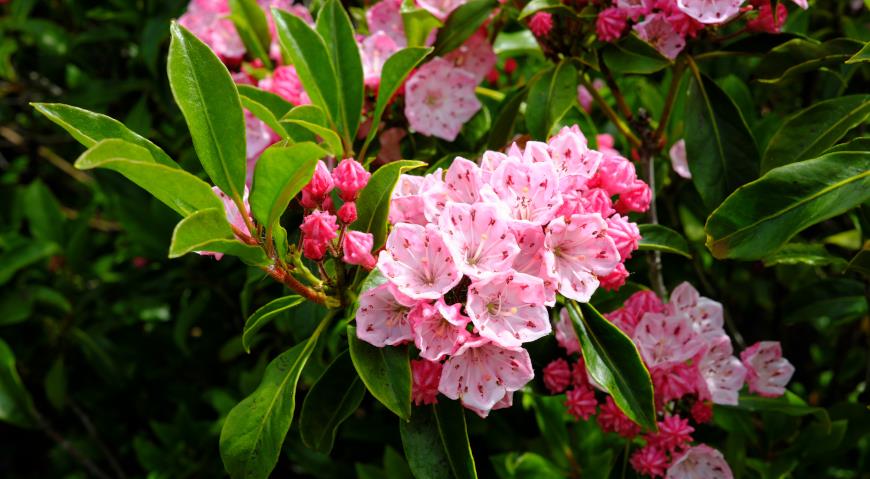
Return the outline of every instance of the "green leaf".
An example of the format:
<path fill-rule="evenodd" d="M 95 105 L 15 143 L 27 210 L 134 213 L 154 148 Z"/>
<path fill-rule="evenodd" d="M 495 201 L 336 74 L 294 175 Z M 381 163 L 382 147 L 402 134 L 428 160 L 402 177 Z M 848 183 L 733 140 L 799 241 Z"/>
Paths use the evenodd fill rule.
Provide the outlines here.
<path fill-rule="evenodd" d="M 506 146 L 513 134 L 514 126 L 522 104 L 526 98 L 528 93 L 528 88 L 522 87 L 509 93 L 502 102 L 502 105 L 496 118 L 492 125 L 491 131 L 487 142 L 488 148 L 494 150 L 499 150 Z"/>
<path fill-rule="evenodd" d="M 831 420 L 825 408 L 809 406 L 799 397 L 790 391 L 786 391 L 783 396 L 775 398 L 770 398 L 753 395 L 740 394 L 737 406 L 716 406 L 718 407 L 731 408 L 755 412 L 774 412 L 792 416 L 799 416 L 813 415 L 829 430 L 831 426 Z"/>
<path fill-rule="evenodd" d="M 441 56 L 461 46 L 489 17 L 490 13 L 497 3 L 493 0 L 472 0 L 461 5 L 451 12 L 444 25 L 438 32 L 435 41 L 433 55 Z"/>
<path fill-rule="evenodd" d="M 68 238 L 65 236 L 64 229 L 66 219 L 61 210 L 60 205 L 52 193 L 41 180 L 36 179 L 24 191 L 24 195 L 22 207 L 24 215 L 27 219 L 30 232 L 34 238 L 47 241 L 52 241 L 58 244 L 64 244 Z"/>
<path fill-rule="evenodd" d="M 277 134 L 282 138 L 287 139 L 289 136 L 284 126 L 279 121 L 278 117 L 276 117 L 268 107 L 252 99 L 242 95 L 240 98 L 242 106 L 249 111 L 256 117 L 263 122 Z"/>
<path fill-rule="evenodd" d="M 787 119 L 770 140 L 762 161 L 762 172 L 784 165 L 809 159 L 820 155 L 844 136 L 852 129 L 864 123 L 870 114 L 870 95 L 850 95 L 819 102 L 799 112 Z"/>
<path fill-rule="evenodd" d="M 374 397 L 402 419 L 406 421 L 411 417 L 411 374 L 407 346 L 398 346 L 378 348 L 358 339 L 355 326 L 348 326 L 347 333 L 350 353 L 355 368 L 366 387 Z"/>
<path fill-rule="evenodd" d="M 433 406 L 416 408 L 410 421 L 400 421 L 400 430 L 403 446 L 408 463 L 415 477 L 419 479 L 437 479 L 451 477 L 464 479 L 477 477 L 475 466 L 467 434 L 463 409 L 457 401 L 442 401 Z"/>
<path fill-rule="evenodd" d="M 206 173 L 217 186 L 237 203 L 241 205 L 246 176 L 246 152 L 244 115 L 236 87 L 227 69 L 210 48 L 177 23 L 173 23 L 171 28 L 172 38 L 170 45 L 167 70 L 173 95 L 183 114 L 193 140 L 194 147 Z"/>
<path fill-rule="evenodd" d="M 326 112 L 332 123 L 338 123 L 341 117 L 340 111 L 339 94 L 336 73 L 331 61 L 327 61 L 330 57 L 324 39 L 302 19 L 288 12 L 273 8 L 273 13 L 280 43 L 282 48 L 291 59 L 296 69 L 301 82 L 312 103 L 320 107 Z"/>
<path fill-rule="evenodd" d="M 526 104 L 526 124 L 531 135 L 538 140 L 546 140 L 551 128 L 556 122 L 577 100 L 577 71 L 570 60 L 564 60 L 540 76 L 530 87 Z"/>
<path fill-rule="evenodd" d="M 36 262 L 60 252 L 58 245 L 52 242 L 46 242 L 38 240 L 31 240 L 19 247 L 11 249 L 0 255 L 0 286 L 4 285 L 14 276 L 16 272 Z"/>
<path fill-rule="evenodd" d="M 307 447 L 328 455 L 332 449 L 338 427 L 357 410 L 365 395 L 365 387 L 356 372 L 348 351 L 343 351 L 332 363 L 314 384 L 304 400 L 300 416 L 299 428 L 302 440 Z"/>
<path fill-rule="evenodd" d="M 433 29 L 439 28 L 443 25 L 441 21 L 428 11 L 417 6 L 413 0 L 403 0 L 400 12 L 401 14 L 408 47 L 425 47 L 430 34 Z"/>
<path fill-rule="evenodd" d="M 64 365 L 63 357 L 59 357 L 52 364 L 44 380 L 44 386 L 46 397 L 51 405 L 57 410 L 61 410 L 65 404 L 67 391 L 67 374 Z"/>
<path fill-rule="evenodd" d="M 857 272 L 870 279 L 870 239 L 864 243 L 862 248 L 850 261 L 847 268 L 848 270 Z"/>
<path fill-rule="evenodd" d="M 271 92 L 260 89 L 251 85 L 237 85 L 238 92 L 242 99 L 246 98 L 259 104 L 270 112 L 275 118 L 280 119 L 284 117 L 290 110 L 294 108 L 292 104 L 278 95 Z"/>
<path fill-rule="evenodd" d="M 299 143 L 287 147 L 273 146 L 264 151 L 258 160 L 255 168 L 253 186 L 250 198 L 251 211 L 258 222 L 270 231 L 292 200 L 311 179 L 318 161 L 328 153 L 312 143 Z"/>
<path fill-rule="evenodd" d="M 250 353 L 250 348 L 254 335 L 262 328 L 273 320 L 280 314 L 291 309 L 305 301 L 303 297 L 296 295 L 289 295 L 274 300 L 261 307 L 248 318 L 245 323 L 242 336 L 242 345 L 246 352 Z"/>
<path fill-rule="evenodd" d="M 870 42 L 865 42 L 864 46 L 857 53 L 844 62 L 847 64 L 852 64 L 866 62 L 870 62 Z"/>
<path fill-rule="evenodd" d="M 649 373 L 634 344 L 624 333 L 611 323 L 589 304 L 569 301 L 567 308 L 581 345 L 581 349 L 589 374 L 612 396 L 615 403 L 628 417 L 648 430 L 657 430 L 652 384 Z"/>
<path fill-rule="evenodd" d="M 220 452 L 225 468 L 232 478 L 267 479 L 277 462 L 283 442 L 292 422 L 295 409 L 296 386 L 303 370 L 317 343 L 320 335 L 329 323 L 329 317 L 322 320 L 310 338 L 286 351 L 269 363 L 258 387 L 231 410 L 223 424 L 220 439 Z"/>
<path fill-rule="evenodd" d="M 229 0 L 230 17 L 248 52 L 254 57 L 263 61 L 267 68 L 271 68 L 271 60 L 269 56 L 271 41 L 268 23 L 265 13 L 255 0 Z"/>
<path fill-rule="evenodd" d="M 824 245 L 815 243 L 788 243 L 777 251 L 763 258 L 764 266 L 804 264 L 812 266 L 819 266 L 836 265 L 841 267 L 846 265 L 846 260 L 827 251 Z"/>
<path fill-rule="evenodd" d="M 763 83 L 776 84 L 802 73 L 817 70 L 821 67 L 841 64 L 854 55 L 862 48 L 862 44 L 852 39 L 838 38 L 823 43 L 807 38 L 796 38 L 771 49 L 759 62 L 756 72 L 759 81 Z"/>
<path fill-rule="evenodd" d="M 666 68 L 672 64 L 670 60 L 659 53 L 655 48 L 632 33 L 626 36 L 617 43 L 609 44 L 603 49 L 602 54 L 603 61 L 613 73 L 624 74 L 651 74 Z"/>
<path fill-rule="evenodd" d="M 160 148 L 148 140 L 129 129 L 120 122 L 107 116 L 72 106 L 56 103 L 33 103 L 34 108 L 50 120 L 63 128 L 80 143 L 89 149 L 102 140 L 113 139 L 123 140 L 149 150 L 154 160 L 167 166 L 178 168 L 177 164 Z"/>
<path fill-rule="evenodd" d="M 364 91 L 363 78 L 363 71 L 359 47 L 355 38 L 352 24 L 346 12 L 338 0 L 326 0 L 317 16 L 316 29 L 325 42 L 334 71 L 336 75 L 335 80 L 339 97 L 339 116 L 336 120 L 340 130 L 349 145 L 355 139 L 360 120 L 363 104 Z"/>
<path fill-rule="evenodd" d="M 380 125 L 380 120 L 387 106 L 395 93 L 410 73 L 432 50 L 431 48 L 409 47 L 396 52 L 385 61 L 378 89 L 376 103 L 372 118 L 372 126 L 369 131 L 362 150 L 366 151 L 368 146 L 375 137 L 379 129 L 375 125 Z"/>
<path fill-rule="evenodd" d="M 656 250 L 664 252 L 678 254 L 690 259 L 692 258 L 686 239 L 679 233 L 667 227 L 655 224 L 642 224 L 638 226 L 641 236 L 638 250 Z"/>
<path fill-rule="evenodd" d="M 224 208 L 218 209 L 212 208 L 199 211 L 183 219 L 178 223 L 173 232 L 169 254 L 169 258 L 175 258 L 191 252 L 207 251 L 233 255 L 254 266 L 265 266 L 271 263 L 261 248 L 256 246 L 248 245 L 236 239 L 227 221 Z"/>
<path fill-rule="evenodd" d="M 6 342 L 0 339 L 0 420 L 24 428 L 32 428 L 36 426 L 35 411 L 32 399 L 22 383 L 16 369 L 14 354 Z"/>
<path fill-rule="evenodd" d="M 110 139 L 101 141 L 81 155 L 75 162 L 75 167 L 84 170 L 96 168 L 105 168 L 118 172 L 134 183 L 183 216 L 188 216 L 202 209 L 223 208 L 222 202 L 214 193 L 209 185 L 195 176 L 177 167 L 170 167 L 158 162 L 146 148 L 121 140 Z"/>
<path fill-rule="evenodd" d="M 341 138 L 334 130 L 309 121 L 293 118 L 292 115 L 298 110 L 294 109 L 285 116 L 281 121 L 282 124 L 300 127 L 320 137 L 324 141 L 319 145 L 327 148 L 329 154 L 338 157 L 344 156 L 345 152 Z"/>
<path fill-rule="evenodd" d="M 373 250 L 379 249 L 386 239 L 388 214 L 392 192 L 400 175 L 410 170 L 424 166 L 427 163 L 411 160 L 403 160 L 387 164 L 376 170 L 365 187 L 361 192 L 357 202 L 358 219 L 350 226 L 353 230 L 372 233 L 374 238 Z"/>
<path fill-rule="evenodd" d="M 573 13 L 573 10 L 570 9 L 559 0 L 532 0 L 525 5 L 518 16 L 518 20 L 522 20 L 540 11 L 563 10 L 567 13 Z"/>
<path fill-rule="evenodd" d="M 540 46 L 531 31 L 524 29 L 514 32 L 510 32 L 500 31 L 497 35 L 493 47 L 494 52 L 500 56 L 508 58 L 522 55 L 541 56 L 542 54 Z"/>
<path fill-rule="evenodd" d="M 685 130 L 686 154 L 694 183 L 706 206 L 711 209 L 719 205 L 726 196 L 740 186 L 757 177 L 759 165 L 759 154 L 753 137 L 741 113 L 735 104 L 720 87 L 708 77 L 690 76 L 689 85 L 685 106 L 685 124 L 693 126 Z"/>
<path fill-rule="evenodd" d="M 716 258 L 751 260 L 760 259 L 776 251 L 796 234 L 809 226 L 843 213 L 856 206 L 870 200 L 870 152 L 844 152 L 828 153 L 818 158 L 775 168 L 759 179 L 741 187 L 725 200 L 709 217 L 706 224 L 707 246 Z"/>
<path fill-rule="evenodd" d="M 813 282 L 796 290 L 788 296 L 782 304 L 784 324 L 789 325 L 804 322 L 810 322 L 825 329 L 841 324 L 845 324 L 866 316 L 868 312 L 868 303 L 865 293 L 864 284 L 860 281 L 845 278 L 841 276 Z"/>

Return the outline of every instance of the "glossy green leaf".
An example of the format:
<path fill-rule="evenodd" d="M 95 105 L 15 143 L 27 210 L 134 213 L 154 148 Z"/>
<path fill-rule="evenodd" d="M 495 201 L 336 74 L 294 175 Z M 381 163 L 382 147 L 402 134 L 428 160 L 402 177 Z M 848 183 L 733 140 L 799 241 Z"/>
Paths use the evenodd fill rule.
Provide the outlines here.
<path fill-rule="evenodd" d="M 242 345 L 246 352 L 250 353 L 250 348 L 253 339 L 257 332 L 276 318 L 280 314 L 289 310 L 304 302 L 304 298 L 297 295 L 289 295 L 271 301 L 257 310 L 246 320 L 243 331 L 242 338 Z"/>
<path fill-rule="evenodd" d="M 455 401 L 441 401 L 434 406 L 415 408 L 410 421 L 400 421 L 400 430 L 404 451 L 411 470 L 418 479 L 437 479 L 450 477 L 461 478 L 476 478 L 477 474 L 467 434 L 464 413 L 460 404 Z"/>
<path fill-rule="evenodd" d="M 173 23 L 171 28 L 172 38 L 167 65 L 168 76 L 173 95 L 187 123 L 199 159 L 208 175 L 219 188 L 239 204 L 242 199 L 246 176 L 246 152 L 244 115 L 236 87 L 227 69 L 210 48 L 177 23 Z"/>
<path fill-rule="evenodd" d="M 160 148 L 148 140 L 129 129 L 120 122 L 108 116 L 71 106 L 57 103 L 33 103 L 34 108 L 50 120 L 63 128 L 80 143 L 89 149 L 102 140 L 113 139 L 123 140 L 149 150 L 154 160 L 167 166 L 178 168 L 177 164 Z"/>
<path fill-rule="evenodd" d="M 459 47 L 489 18 L 490 13 L 497 4 L 496 0 L 470 0 L 452 11 L 446 20 L 444 26 L 438 30 L 434 46 L 434 55 L 441 56 Z"/>
<path fill-rule="evenodd" d="M 365 395 L 366 388 L 355 371 L 349 352 L 345 350 L 335 359 L 314 384 L 306 396 L 301 409 L 299 427 L 302 440 L 310 449 L 327 454 L 331 451 L 338 427 L 357 410 Z"/>
<path fill-rule="evenodd" d="M 769 142 L 762 161 L 762 173 L 777 167 L 813 158 L 820 155 L 854 128 L 864 123 L 870 115 L 870 95 L 850 95 L 819 102 L 795 114 L 785 121 Z"/>
<path fill-rule="evenodd" d="M 425 47 L 430 34 L 433 30 L 442 26 L 442 22 L 427 10 L 417 6 L 413 0 L 403 0 L 400 12 L 401 14 L 408 47 Z"/>
<path fill-rule="evenodd" d="M 289 136 L 285 128 L 280 122 L 278 117 L 276 117 L 270 109 L 264 105 L 248 97 L 241 95 L 240 98 L 242 106 L 257 118 L 266 124 L 271 129 L 282 138 L 286 139 Z"/>
<path fill-rule="evenodd" d="M 499 150 L 505 147 L 508 143 L 513 134 L 514 126 L 522 104 L 526 99 L 528 92 L 528 88 L 522 87 L 509 93 L 502 102 L 502 104 L 498 114 L 493 122 L 490 134 L 487 143 L 489 149 L 495 150 Z"/>
<path fill-rule="evenodd" d="M 301 82 L 312 103 L 322 108 L 333 123 L 338 123 L 341 117 L 338 87 L 335 70 L 329 56 L 329 52 L 323 38 L 303 20 L 288 12 L 273 8 L 273 13 L 280 43 L 282 48 L 291 59 Z"/>
<path fill-rule="evenodd" d="M 35 409 L 30 395 L 23 385 L 16 369 L 14 353 L 4 340 L 0 339 L 0 420 L 20 427 L 31 428 L 37 426 L 34 414 Z"/>
<path fill-rule="evenodd" d="M 573 14 L 573 10 L 569 8 L 559 0 L 530 0 L 522 9 L 518 17 L 520 21 L 540 11 L 561 10 L 565 12 Z"/>
<path fill-rule="evenodd" d="M 177 167 L 171 167 L 157 162 L 148 149 L 121 140 L 111 139 L 101 141 L 81 155 L 75 162 L 75 167 L 84 170 L 96 168 L 105 168 L 118 172 L 134 183 L 183 216 L 188 216 L 202 209 L 223 207 L 221 200 L 215 195 L 208 184 L 191 174 Z"/>
<path fill-rule="evenodd" d="M 390 410 L 407 422 L 411 416 L 411 373 L 407 346 L 397 346 L 378 348 L 357 338 L 355 326 L 348 326 L 347 332 L 350 354 L 356 371 L 370 393 Z"/>
<path fill-rule="evenodd" d="M 526 124 L 531 135 L 537 140 L 546 140 L 551 128 L 556 122 L 577 100 L 577 71 L 570 60 L 564 60 L 540 76 L 530 87 L 526 104 Z"/>
<path fill-rule="evenodd" d="M 865 42 L 864 46 L 854 55 L 845 62 L 847 64 L 853 64 L 857 63 L 870 62 L 870 42 Z"/>
<path fill-rule="evenodd" d="M 602 58 L 604 62 L 613 73 L 626 74 L 649 74 L 657 72 L 671 65 L 671 61 L 656 50 L 653 46 L 642 40 L 634 34 L 630 34 L 617 42 L 606 46 L 602 52 Z"/>
<path fill-rule="evenodd" d="M 27 242 L 19 247 L 14 248 L 0 254 L 0 285 L 7 283 L 18 271 L 30 265 L 60 252 L 60 250 L 56 243 L 37 240 L 33 240 Z"/>
<path fill-rule="evenodd" d="M 424 166 L 426 163 L 410 160 L 402 160 L 387 164 L 376 170 L 365 187 L 361 192 L 357 202 L 358 219 L 350 226 L 353 230 L 372 233 L 374 238 L 374 250 L 379 249 L 386 239 L 387 229 L 387 223 L 392 192 L 400 175 L 410 170 Z"/>
<path fill-rule="evenodd" d="M 868 303 L 863 282 L 839 276 L 811 282 L 788 295 L 782 303 L 783 315 L 783 322 L 788 325 L 804 322 L 810 322 L 823 327 L 827 329 L 837 324 L 845 324 L 864 317 L 868 314 Z"/>
<path fill-rule="evenodd" d="M 258 222 L 270 230 L 286 209 L 290 202 L 312 178 L 318 160 L 327 156 L 327 152 L 312 143 L 299 143 L 291 146 L 272 146 L 263 152 L 257 162 L 250 198 L 251 211 Z"/>
<path fill-rule="evenodd" d="M 333 130 L 327 127 L 301 119 L 293 118 L 292 115 L 296 110 L 294 109 L 280 121 L 285 125 L 299 127 L 312 133 L 323 140 L 320 146 L 325 147 L 330 155 L 339 157 L 344 156 L 344 147 L 340 136 Z"/>
<path fill-rule="evenodd" d="M 639 250 L 656 250 L 664 252 L 678 254 L 691 259 L 691 254 L 686 239 L 679 233 L 671 229 L 661 225 L 653 224 L 641 224 L 638 226 L 641 236 L 639 243 Z"/>
<path fill-rule="evenodd" d="M 523 55 L 533 55 L 538 56 L 542 54 L 540 46 L 531 31 L 524 29 L 514 32 L 510 32 L 500 31 L 496 37 L 493 47 L 494 52 L 499 56 L 503 56 L 508 58 Z"/>
<path fill-rule="evenodd" d="M 283 98 L 276 94 L 250 85 L 237 85 L 237 87 L 240 97 L 249 99 L 259 104 L 268 109 L 275 118 L 280 119 L 284 117 L 288 112 L 294 108 L 292 104 Z"/>
<path fill-rule="evenodd" d="M 363 71 L 359 48 L 350 19 L 341 3 L 337 0 L 326 0 L 320 9 L 317 18 L 316 29 L 324 41 L 336 75 L 335 79 L 339 100 L 339 116 L 336 120 L 339 130 L 344 136 L 349 144 L 355 139 L 361 116 L 364 94 Z"/>
<path fill-rule="evenodd" d="M 719 407 L 727 407 L 745 410 L 753 412 L 774 412 L 794 416 L 800 416 L 813 415 L 829 429 L 831 425 L 831 420 L 825 408 L 809 406 L 799 397 L 790 391 L 786 391 L 782 397 L 770 398 L 754 395 L 740 394 L 737 406 L 716 406 Z"/>
<path fill-rule="evenodd" d="M 24 215 L 28 222 L 29 231 L 34 238 L 47 241 L 52 241 L 58 244 L 64 244 L 67 239 L 64 230 L 66 219 L 57 200 L 49 189 L 42 181 L 37 179 L 24 189 L 24 197 L 22 207 Z"/>
<path fill-rule="evenodd" d="M 222 206 L 220 209 L 211 208 L 194 213 L 180 221 L 173 232 L 169 254 L 169 258 L 175 258 L 193 252 L 204 251 L 221 253 L 236 256 L 249 264 L 256 266 L 265 266 L 271 262 L 260 247 L 245 244 L 236 239 L 226 219 L 225 211 Z"/>
<path fill-rule="evenodd" d="M 821 266 L 836 265 L 841 267 L 846 265 L 846 260 L 827 251 L 824 245 L 815 243 L 788 243 L 775 252 L 763 258 L 765 266 L 804 264 L 812 266 Z"/>
<path fill-rule="evenodd" d="M 770 50 L 759 62 L 756 74 L 760 82 L 776 84 L 805 72 L 817 70 L 821 67 L 841 64 L 857 53 L 862 48 L 863 44 L 852 39 L 840 38 L 827 41 L 823 43 L 807 38 L 795 38 Z"/>
<path fill-rule="evenodd" d="M 688 126 L 685 131 L 686 154 L 693 181 L 705 204 L 710 209 L 715 208 L 735 189 L 757 177 L 760 162 L 758 150 L 753 137 L 741 113 L 735 104 L 720 87 L 707 77 L 690 76 L 689 87 L 685 103 L 685 124 Z"/>
<path fill-rule="evenodd" d="M 776 251 L 796 234 L 809 226 L 843 213 L 856 206 L 870 200 L 870 152 L 831 152 L 818 158 L 773 169 L 761 178 L 740 188 L 725 200 L 709 217 L 706 224 L 707 246 L 715 257 L 748 260 L 759 259 Z"/>
<path fill-rule="evenodd" d="M 652 384 L 649 372 L 632 340 L 600 314 L 595 308 L 588 304 L 571 301 L 567 304 L 568 311 L 581 345 L 581 349 L 589 374 L 612 396 L 615 403 L 628 417 L 648 430 L 657 430 Z"/>
<path fill-rule="evenodd" d="M 271 37 L 265 12 L 261 9 L 256 0 L 229 0 L 230 18 L 233 22 L 239 36 L 242 40 L 246 49 L 253 57 L 261 60 L 267 67 L 271 67 L 271 60 L 269 56 Z"/>
<path fill-rule="evenodd" d="M 226 470 L 233 479 L 266 479 L 277 463 L 283 442 L 293 419 L 295 408 L 296 387 L 303 370 L 317 343 L 320 335 L 329 323 L 328 318 L 321 322 L 310 338 L 286 351 L 269 363 L 258 387 L 231 410 L 223 424 L 220 439 L 220 453 Z"/>

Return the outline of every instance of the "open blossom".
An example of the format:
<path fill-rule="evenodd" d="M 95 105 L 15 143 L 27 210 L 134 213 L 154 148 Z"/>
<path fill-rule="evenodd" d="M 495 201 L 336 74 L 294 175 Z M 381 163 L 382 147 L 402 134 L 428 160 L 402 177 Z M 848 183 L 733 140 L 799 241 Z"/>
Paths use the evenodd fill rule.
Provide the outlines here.
<path fill-rule="evenodd" d="M 682 11 L 699 22 L 706 24 L 719 24 L 725 22 L 738 14 L 741 6 L 745 0 L 677 0 L 677 7 Z"/>
<path fill-rule="evenodd" d="M 640 38 L 651 44 L 663 55 L 671 60 L 675 59 L 685 46 L 685 41 L 682 35 L 679 34 L 665 16 L 664 14 L 658 13 L 647 15 L 643 21 L 635 25 L 633 28 Z"/>
<path fill-rule="evenodd" d="M 372 5 L 366 12 L 366 18 L 369 29 L 372 33 L 382 32 L 392 39 L 395 44 L 400 48 L 406 46 L 406 38 L 404 30 L 404 25 L 401 15 L 401 0 L 382 0 Z"/>
<path fill-rule="evenodd" d="M 686 153 L 685 141 L 681 139 L 672 145 L 669 151 L 669 154 L 673 170 L 681 177 L 687 179 L 691 179 L 692 177 L 688 164 Z"/>
<path fill-rule="evenodd" d="M 593 390 L 587 386 L 580 386 L 567 391 L 565 405 L 568 413 L 576 418 L 586 420 L 596 413 L 598 404 Z"/>
<path fill-rule="evenodd" d="M 552 219 L 561 204 L 561 199 L 558 193 L 558 182 L 554 165 L 549 162 L 530 163 L 519 161 L 515 159 L 509 159 L 500 164 L 491 178 L 491 183 L 496 194 L 509 211 L 512 218 L 538 225 L 546 224 Z"/>
<path fill-rule="evenodd" d="M 489 43 L 485 29 L 480 29 L 468 38 L 464 43 L 454 50 L 445 55 L 444 59 L 451 61 L 458 68 L 460 68 L 473 75 L 477 83 L 480 83 L 493 68 L 498 60 L 491 44 Z"/>
<path fill-rule="evenodd" d="M 468 299 L 466 310 L 479 334 L 505 347 L 514 347 L 539 338 L 552 332 L 544 300 L 544 290 L 542 281 L 538 278 L 515 272 L 493 273 L 480 281 L 472 282 L 468 289 Z"/>
<path fill-rule="evenodd" d="M 568 298 L 587 303 L 599 284 L 598 276 L 608 275 L 621 260 L 613 240 L 605 234 L 607 225 L 600 215 L 594 214 L 574 215 L 567 219 L 558 218 L 550 223 L 547 227 L 545 262 L 559 281 L 559 292 Z"/>
<path fill-rule="evenodd" d="M 784 394 L 786 385 L 790 380 L 795 370 L 794 366 L 786 359 L 782 357 L 782 350 L 779 342 L 763 341 L 754 344 L 742 352 L 740 356 L 747 372 L 747 380 L 750 390 L 766 397 L 777 397 Z"/>
<path fill-rule="evenodd" d="M 579 353 L 581 346 L 568 313 L 568 309 L 562 309 L 560 312 L 559 318 L 556 322 L 555 331 L 555 337 L 559 345 L 565 349 L 567 354 Z"/>
<path fill-rule="evenodd" d="M 438 386 L 442 370 L 442 364 L 438 362 L 424 360 L 411 360 L 412 384 L 412 399 L 416 405 L 429 404 L 437 404 Z"/>
<path fill-rule="evenodd" d="M 703 343 L 697 340 L 692 327 L 690 319 L 685 314 L 669 315 L 653 313 L 646 313 L 636 327 L 633 338 L 645 362 L 650 366 L 655 366 L 661 364 L 676 363 L 689 360 L 703 347 Z"/>
<path fill-rule="evenodd" d="M 666 471 L 669 461 L 665 451 L 653 445 L 648 445 L 639 449 L 632 454 L 630 459 L 630 463 L 633 469 L 639 474 L 654 477 L 663 477 Z"/>
<path fill-rule="evenodd" d="M 448 306 L 441 298 L 434 305 L 424 302 L 419 303 L 409 314 L 414 335 L 414 343 L 420 351 L 420 356 L 431 361 L 439 361 L 448 355 L 453 354 L 471 335 L 464 329 L 470 320 L 459 312 L 461 305 L 457 304 Z"/>
<path fill-rule="evenodd" d="M 520 249 L 514 236 L 504 218 L 500 216 L 496 207 L 485 203 L 477 203 L 472 205 L 459 203 L 449 203 L 440 218 L 440 228 L 443 233 L 444 240 L 457 266 L 462 273 L 474 279 L 481 278 L 493 272 L 508 271 L 511 267 L 515 256 L 519 253 Z"/>
<path fill-rule="evenodd" d="M 403 293 L 415 299 L 438 299 L 459 283 L 461 277 L 439 232 L 434 225 L 422 226 L 403 223 L 396 225 L 386 242 L 386 249 L 379 254 L 378 269 Z"/>
<path fill-rule="evenodd" d="M 739 392 L 742 388 L 746 377 L 746 369 L 739 359 L 732 355 L 733 349 L 730 338 L 724 334 L 720 334 L 709 342 L 706 350 L 698 365 L 699 370 L 706 384 L 712 403 L 728 405 L 737 405 Z"/>
<path fill-rule="evenodd" d="M 723 456 L 720 452 L 706 445 L 702 444 L 690 448 L 674 459 L 665 476 L 668 479 L 733 479 L 733 474 Z"/>
<path fill-rule="evenodd" d="M 433 15 L 440 20 L 446 20 L 450 13 L 457 8 L 465 3 L 468 0 L 416 0 L 417 5 L 428 11 Z"/>
<path fill-rule="evenodd" d="M 463 69 L 455 67 L 450 61 L 442 58 L 436 58 L 418 69 L 406 83 L 405 92 L 406 96 L 405 113 L 412 129 L 424 135 L 434 136 L 450 141 L 454 140 L 463 126 L 482 107 L 475 94 L 475 88 L 478 83 L 473 74 Z"/>
<path fill-rule="evenodd" d="M 388 283 L 365 291 L 359 298 L 360 307 L 356 314 L 357 334 L 360 339 L 378 347 L 394 345 L 413 340 L 413 334 L 408 316 L 412 307 L 416 306 L 417 302 L 401 293 L 392 284 Z"/>
<path fill-rule="evenodd" d="M 217 1 L 211 0 L 193 0 L 189 4 L 186 12 L 179 18 L 178 22 L 211 48 L 224 62 L 238 63 L 245 54 L 245 47 L 235 28 L 233 23 L 228 17 L 230 12 L 228 2 L 221 0 Z"/>
<path fill-rule="evenodd" d="M 381 72 L 385 61 L 400 48 L 393 38 L 385 32 L 381 31 L 377 31 L 365 38 L 360 44 L 360 52 L 364 75 L 365 86 L 376 90 L 380 82 Z"/>
<path fill-rule="evenodd" d="M 560 358 L 549 363 L 543 370 L 544 375 L 543 379 L 545 386 L 551 393 L 556 394 L 563 392 L 570 386 L 572 381 L 571 370 L 566 360 Z"/>

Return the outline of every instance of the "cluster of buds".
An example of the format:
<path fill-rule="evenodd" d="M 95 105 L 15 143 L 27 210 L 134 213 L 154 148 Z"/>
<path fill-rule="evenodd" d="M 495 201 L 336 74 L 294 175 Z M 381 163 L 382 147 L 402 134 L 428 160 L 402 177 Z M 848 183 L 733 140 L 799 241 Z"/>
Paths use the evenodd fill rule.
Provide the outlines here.
<path fill-rule="evenodd" d="M 322 261 L 328 252 L 349 264 L 362 266 L 368 269 L 374 268 L 376 262 L 371 252 L 373 245 L 373 238 L 371 234 L 353 230 L 348 228 L 357 218 L 356 201 L 361 191 L 366 185 L 371 175 L 363 166 L 354 159 L 349 158 L 341 161 L 331 173 L 323 161 L 319 161 L 311 181 L 302 189 L 300 203 L 305 208 L 306 214 L 300 227 L 302 234 L 302 252 L 305 257 L 314 261 Z M 337 196 L 343 202 L 336 212 L 331 193 L 337 189 Z"/>

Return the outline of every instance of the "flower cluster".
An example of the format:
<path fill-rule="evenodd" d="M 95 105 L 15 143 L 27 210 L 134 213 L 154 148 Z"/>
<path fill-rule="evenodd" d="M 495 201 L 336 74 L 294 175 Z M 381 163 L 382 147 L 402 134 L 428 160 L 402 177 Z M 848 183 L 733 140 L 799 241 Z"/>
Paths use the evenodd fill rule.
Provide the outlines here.
<path fill-rule="evenodd" d="M 357 335 L 378 348 L 413 341 L 423 361 L 444 362 L 437 390 L 484 416 L 493 408 L 510 405 L 513 393 L 534 377 L 528 354 L 522 345 L 552 332 L 547 309 L 555 305 L 557 293 L 579 301 L 588 301 L 600 284 L 617 286 L 628 276 L 623 263 L 637 247 L 639 236 L 637 226 L 620 213 L 646 210 L 650 196 L 648 186 L 636 177 L 632 163 L 615 153 L 588 149 L 585 138 L 577 127 L 564 128 L 548 142 L 528 142 L 523 149 L 514 144 L 507 153 L 486 151 L 479 164 L 457 157 L 446 171 L 437 170 L 425 177 L 402 175 L 393 193 L 389 220 L 394 225 L 376 265 L 388 282 L 361 294 L 357 322 Z M 426 378 L 415 390 L 434 384 L 430 377 L 438 368 L 419 366 L 414 378 Z M 425 403 L 433 394 L 420 392 L 418 399 Z"/>
<path fill-rule="evenodd" d="M 719 452 L 704 445 L 692 446 L 694 428 L 688 418 L 699 424 L 712 420 L 712 404 L 737 405 L 740 391 L 747 382 L 750 391 L 769 398 L 782 395 L 794 371 L 793 367 L 783 356 L 778 342 L 759 342 L 743 351 L 739 359 L 733 355 L 732 339 L 723 331 L 723 305 L 699 294 L 689 283 L 683 283 L 673 290 L 669 303 L 664 303 L 651 291 L 641 291 L 631 296 L 620 309 L 605 316 L 633 340 L 652 376 L 656 408 L 660 418 L 658 432 L 643 435 L 645 445 L 632 455 L 630 462 L 638 473 L 655 477 L 730 477 L 730 470 Z M 573 371 L 568 372 L 568 362 L 558 358 L 544 369 L 544 384 L 552 393 L 560 393 L 571 387 L 566 394 L 566 409 L 576 417 L 586 419 L 596 413 L 595 382 L 586 376 L 581 359 L 576 362 Z M 609 395 L 600 405 L 597 420 L 602 429 L 632 439 L 642 431 L 616 407 Z M 578 353 L 580 346 L 567 312 L 563 311 L 555 327 L 557 340 L 569 355 Z M 582 406 L 578 405 L 577 397 L 585 398 Z"/>
<path fill-rule="evenodd" d="M 721 25 L 737 19 L 743 13 L 747 14 L 747 30 L 777 33 L 784 23 L 787 15 L 786 7 L 782 3 L 776 2 L 777 6 L 774 13 L 770 0 L 749 0 L 749 6 L 744 6 L 745 0 L 613 0 L 610 6 L 602 10 L 598 15 L 596 22 L 596 30 L 599 41 L 610 42 L 617 40 L 627 33 L 629 26 L 641 38 L 651 44 L 665 56 L 673 60 L 685 47 L 687 38 L 693 38 L 709 25 Z M 802 8 L 807 9 L 807 0 L 792 0 Z"/>

